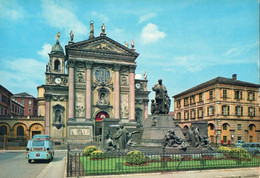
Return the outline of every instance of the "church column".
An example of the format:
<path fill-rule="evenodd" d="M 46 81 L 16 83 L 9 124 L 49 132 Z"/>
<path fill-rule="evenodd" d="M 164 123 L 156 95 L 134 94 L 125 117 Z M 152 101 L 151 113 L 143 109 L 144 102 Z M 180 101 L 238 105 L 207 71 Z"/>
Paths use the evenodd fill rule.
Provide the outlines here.
<path fill-rule="evenodd" d="M 50 134 L 50 103 L 51 95 L 45 95 L 45 134 L 48 135 Z"/>
<path fill-rule="evenodd" d="M 115 119 L 120 119 L 120 72 L 119 74 L 120 68 L 122 66 L 118 65 L 114 65 L 114 76 L 115 80 L 114 85 L 114 115 Z"/>
<path fill-rule="evenodd" d="M 68 110 L 68 119 L 73 119 L 74 117 L 74 98 L 75 100 L 74 93 L 74 61 L 70 61 L 68 62 L 69 70 L 69 83 L 68 81 L 69 89 L 69 95 Z"/>
<path fill-rule="evenodd" d="M 130 90 L 130 94 L 129 98 L 130 96 L 129 111 L 129 121 L 135 121 L 135 70 L 136 66 L 130 66 L 129 82 Z"/>
<path fill-rule="evenodd" d="M 148 116 L 148 101 L 144 100 L 144 120 L 146 120 Z"/>
<path fill-rule="evenodd" d="M 92 102 L 91 93 L 91 85 L 92 69 L 92 63 L 90 62 L 86 62 L 85 78 L 86 82 L 86 104 L 85 102 L 86 108 L 86 119 L 91 119 L 91 107 L 92 103 L 91 100 Z"/>

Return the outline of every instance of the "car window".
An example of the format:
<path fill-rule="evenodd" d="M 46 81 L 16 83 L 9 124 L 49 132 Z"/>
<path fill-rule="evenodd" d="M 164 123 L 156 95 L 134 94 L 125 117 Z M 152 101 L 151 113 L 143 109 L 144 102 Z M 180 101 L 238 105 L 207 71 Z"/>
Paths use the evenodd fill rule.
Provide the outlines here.
<path fill-rule="evenodd" d="M 255 144 L 253 144 L 249 147 L 254 148 L 255 146 Z"/>
<path fill-rule="evenodd" d="M 249 144 L 244 144 L 243 147 L 249 147 Z"/>
<path fill-rule="evenodd" d="M 260 148 L 260 144 L 256 144 L 256 147 Z"/>
<path fill-rule="evenodd" d="M 44 146 L 44 141 L 33 141 L 33 144 L 32 145 L 37 147 L 38 146 Z"/>

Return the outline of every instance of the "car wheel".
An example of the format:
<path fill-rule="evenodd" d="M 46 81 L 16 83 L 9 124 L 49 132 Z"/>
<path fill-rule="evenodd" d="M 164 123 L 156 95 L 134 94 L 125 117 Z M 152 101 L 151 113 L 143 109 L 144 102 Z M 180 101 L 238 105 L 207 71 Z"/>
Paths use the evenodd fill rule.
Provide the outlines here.
<path fill-rule="evenodd" d="M 28 163 L 31 163 L 33 161 L 30 159 L 28 159 Z"/>

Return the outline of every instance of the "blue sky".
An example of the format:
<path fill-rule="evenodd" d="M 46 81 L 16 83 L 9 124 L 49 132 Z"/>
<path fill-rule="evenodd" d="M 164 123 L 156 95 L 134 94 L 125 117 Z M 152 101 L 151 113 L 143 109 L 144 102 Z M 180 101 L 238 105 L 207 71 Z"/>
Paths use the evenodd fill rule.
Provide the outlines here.
<path fill-rule="evenodd" d="M 259 4 L 258 0 L 146 0 L 131 1 L 109 0 L 104 1 L 98 0 L 51 1 L 25 0 L 16 1 L 8 0 L 0 0 L 0 83 L 13 93 L 27 92 L 37 97 L 37 87 L 45 83 L 45 66 L 48 62 L 48 54 L 52 45 L 54 45 L 57 32 L 61 33 L 60 41 L 63 47 L 68 43 L 70 30 L 74 31 L 74 41 L 76 42 L 88 39 L 89 33 L 89 22 L 94 20 L 95 36 L 99 36 L 101 24 L 105 23 L 107 36 L 122 44 L 126 42 L 130 43 L 133 38 L 135 42 L 135 48 L 138 53 L 136 74 L 142 74 L 146 71 L 149 81 L 148 85 L 149 91 L 160 77 L 166 86 L 170 97 L 196 85 L 219 76 L 230 77 L 236 72 L 239 80 L 255 83 L 259 83 Z M 150 98 L 155 96 L 151 91 Z"/>

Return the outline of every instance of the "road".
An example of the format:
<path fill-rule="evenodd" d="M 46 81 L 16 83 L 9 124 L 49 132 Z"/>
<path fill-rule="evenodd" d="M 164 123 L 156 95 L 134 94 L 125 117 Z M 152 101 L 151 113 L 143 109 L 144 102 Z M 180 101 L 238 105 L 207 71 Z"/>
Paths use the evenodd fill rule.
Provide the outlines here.
<path fill-rule="evenodd" d="M 49 163 L 45 161 L 39 161 L 29 164 L 26 158 L 25 157 L 25 151 L 21 152 L 13 151 L 14 152 L 8 151 L 1 151 L 0 154 L 0 177 L 3 178 L 25 178 L 23 177 L 30 178 L 34 178 L 38 176 L 41 172 Z M 55 151 L 55 156 L 52 162 L 57 162 L 61 160 L 66 156 L 66 152 L 64 151 Z"/>

